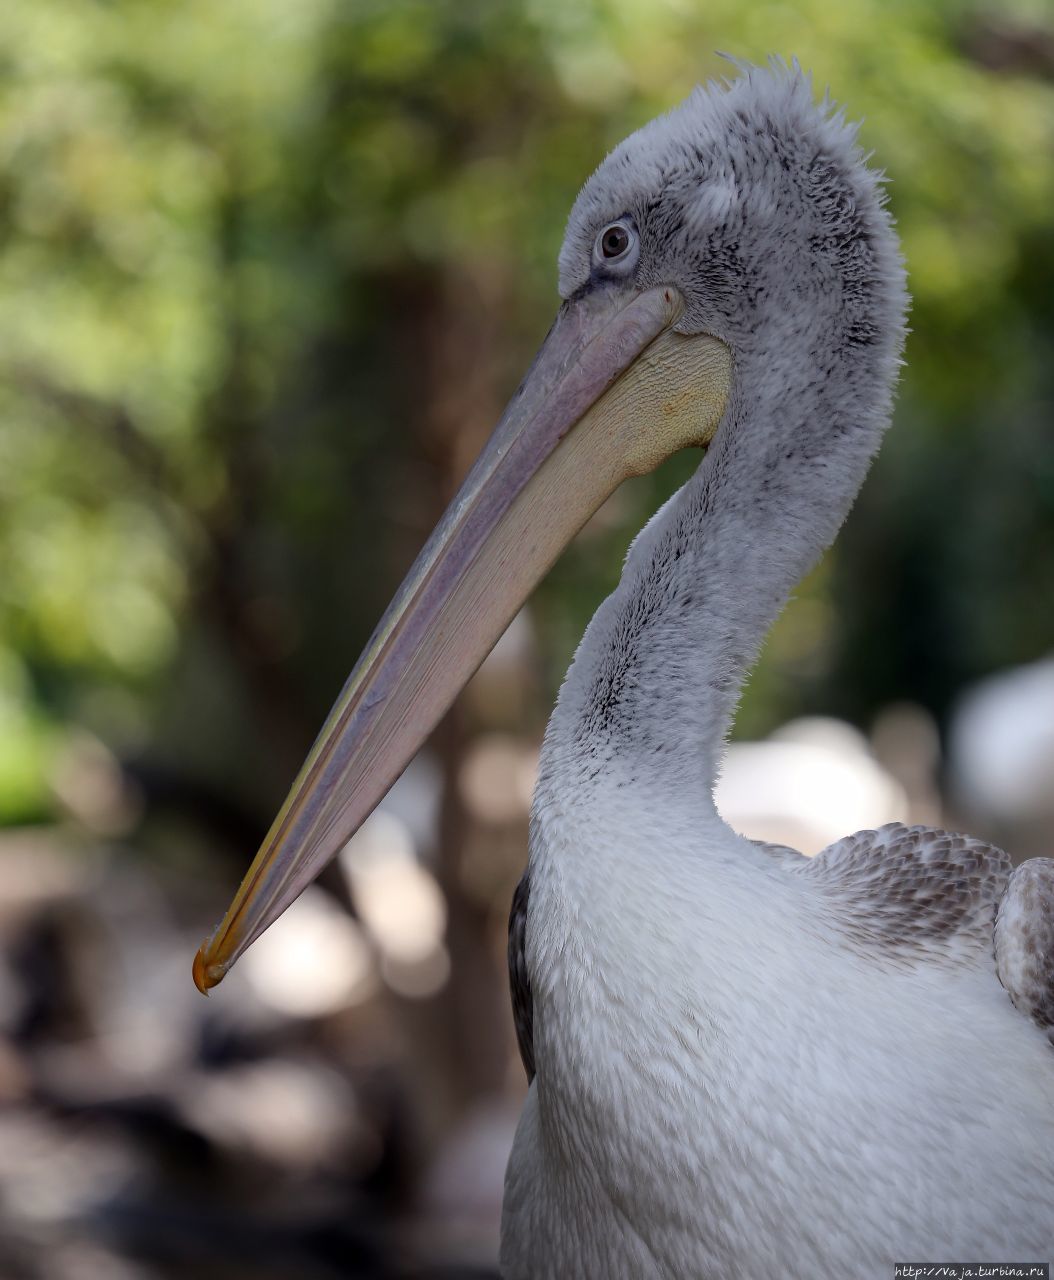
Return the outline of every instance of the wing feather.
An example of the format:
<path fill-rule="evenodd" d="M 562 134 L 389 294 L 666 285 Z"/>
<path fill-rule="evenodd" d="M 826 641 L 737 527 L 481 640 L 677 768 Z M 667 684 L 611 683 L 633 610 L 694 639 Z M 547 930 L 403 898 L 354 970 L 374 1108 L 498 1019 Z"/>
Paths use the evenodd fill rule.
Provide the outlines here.
<path fill-rule="evenodd" d="M 1015 1005 L 1043 1027 L 1054 1028 L 1054 858 L 1035 858 L 1022 863 L 1010 875 L 1004 898 L 1000 904 L 995 929 L 995 954 L 998 975 Z"/>
<path fill-rule="evenodd" d="M 860 831 L 826 848 L 814 858 L 784 864 L 790 873 L 810 881 L 828 905 L 827 915 L 851 948 L 880 962 L 902 966 L 927 961 L 951 965 L 992 964 L 993 934 L 997 909 L 1011 870 L 1008 854 L 974 837 L 930 828 L 892 823 L 875 830 Z"/>

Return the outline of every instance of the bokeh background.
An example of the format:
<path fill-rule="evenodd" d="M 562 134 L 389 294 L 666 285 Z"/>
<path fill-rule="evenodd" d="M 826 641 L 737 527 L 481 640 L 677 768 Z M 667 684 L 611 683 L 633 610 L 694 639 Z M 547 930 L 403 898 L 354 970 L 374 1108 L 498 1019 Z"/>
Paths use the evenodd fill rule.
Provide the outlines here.
<path fill-rule="evenodd" d="M 910 0 L 421 0 L 6 0 L 0 8 L 0 1275 L 11 1280 L 493 1275 L 502 1169 L 524 1086 L 507 1011 L 503 950 L 508 902 L 526 856 L 527 810 L 537 749 L 554 693 L 589 614 L 615 583 L 629 538 L 692 465 L 681 457 L 615 495 L 569 550 L 362 836 L 206 1003 L 189 984 L 192 952 L 222 911 L 357 653 L 550 323 L 562 225 L 577 189 L 610 145 L 709 76 L 735 73 L 713 53 L 797 55 L 864 123 L 862 138 L 888 172 L 915 301 L 896 424 L 841 540 L 778 622 L 743 704 L 719 798 L 736 826 L 813 850 L 846 831 L 897 817 L 967 826 L 1023 856 L 1054 851 L 1054 10 L 1043 0 L 974 4 Z"/>

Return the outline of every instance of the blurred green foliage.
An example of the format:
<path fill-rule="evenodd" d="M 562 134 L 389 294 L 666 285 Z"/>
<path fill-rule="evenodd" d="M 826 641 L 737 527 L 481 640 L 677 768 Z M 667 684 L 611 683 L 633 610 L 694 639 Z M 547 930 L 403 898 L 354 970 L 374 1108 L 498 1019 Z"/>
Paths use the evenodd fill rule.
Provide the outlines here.
<path fill-rule="evenodd" d="M 796 56 L 865 122 L 862 138 L 888 172 L 914 293 L 913 329 L 897 424 L 835 557 L 808 582 L 777 627 L 744 707 L 740 731 L 755 733 L 808 706 L 865 720 L 890 698 L 913 697 L 941 714 L 964 680 L 1048 648 L 1054 577 L 1054 373 L 1054 73 L 1050 8 L 865 0 L 734 3 L 730 0 L 296 0 L 9 0 L 0 10 L 0 823 L 46 814 L 48 763 L 69 724 L 85 724 L 123 754 L 146 752 L 263 808 L 273 805 L 397 580 L 549 321 L 562 225 L 577 188 L 611 144 L 711 75 L 733 74 L 711 51 Z M 628 537 L 691 463 L 681 458 L 627 491 L 611 518 L 581 540 L 541 591 L 536 610 L 550 691 L 595 603 L 615 582 Z"/>

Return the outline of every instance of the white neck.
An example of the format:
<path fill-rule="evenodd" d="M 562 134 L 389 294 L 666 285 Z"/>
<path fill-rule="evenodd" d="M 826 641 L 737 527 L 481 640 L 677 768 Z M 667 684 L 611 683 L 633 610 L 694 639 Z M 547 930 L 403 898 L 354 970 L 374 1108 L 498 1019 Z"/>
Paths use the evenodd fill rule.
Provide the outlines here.
<path fill-rule="evenodd" d="M 561 692 L 543 749 L 542 787 L 581 787 L 615 764 L 647 777 L 649 786 L 710 795 L 741 685 L 772 623 L 793 588 L 835 536 L 864 477 L 888 417 L 889 394 L 876 358 L 870 371 L 858 357 L 819 374 L 809 362 L 791 360 L 759 370 L 742 360 L 727 415 L 695 476 L 654 517 L 631 548 L 619 587 L 601 606 L 587 630 Z M 863 399 L 857 390 L 861 382 L 869 394 L 879 386 L 878 398 Z"/>

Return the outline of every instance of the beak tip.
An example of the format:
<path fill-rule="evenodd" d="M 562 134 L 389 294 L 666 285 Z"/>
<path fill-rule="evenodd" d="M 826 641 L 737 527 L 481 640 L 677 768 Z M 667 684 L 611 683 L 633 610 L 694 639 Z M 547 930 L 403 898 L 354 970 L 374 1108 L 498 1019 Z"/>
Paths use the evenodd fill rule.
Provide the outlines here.
<path fill-rule="evenodd" d="M 211 949 L 212 938 L 202 943 L 197 952 L 194 959 L 192 972 L 195 985 L 200 992 L 207 997 L 211 988 L 215 987 L 221 982 L 228 968 L 223 964 L 209 963 L 209 953 Z"/>

